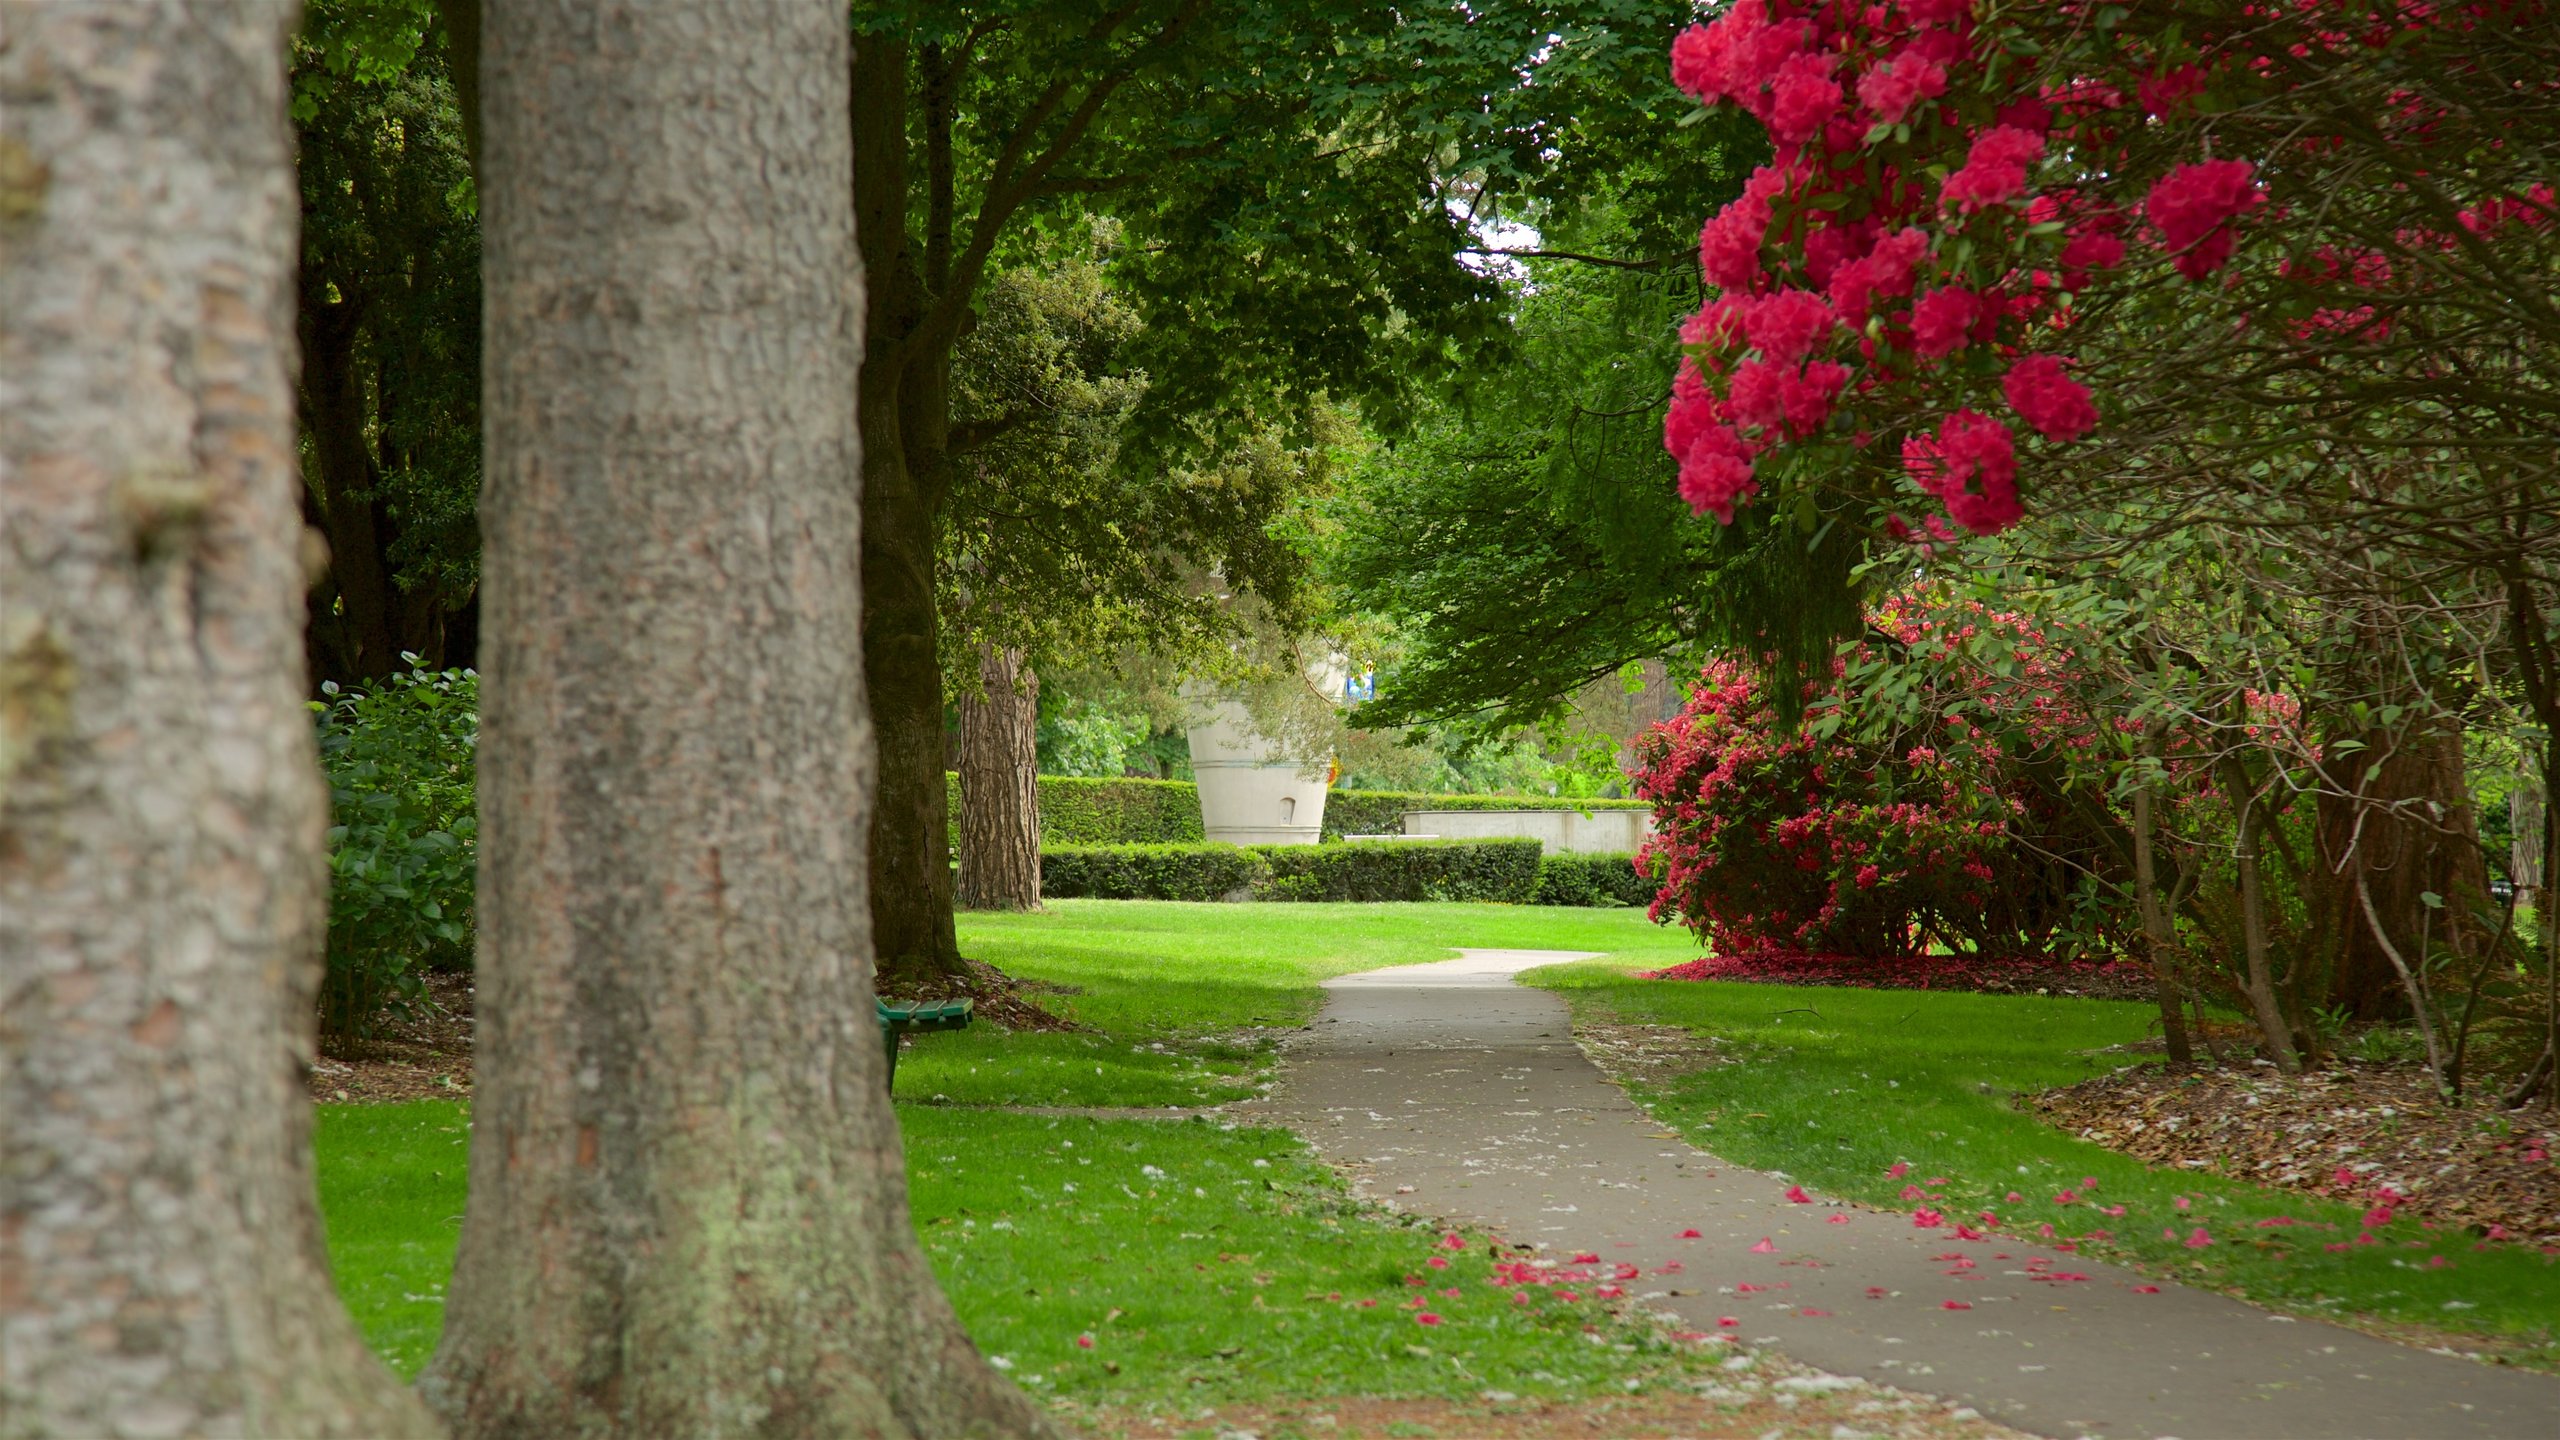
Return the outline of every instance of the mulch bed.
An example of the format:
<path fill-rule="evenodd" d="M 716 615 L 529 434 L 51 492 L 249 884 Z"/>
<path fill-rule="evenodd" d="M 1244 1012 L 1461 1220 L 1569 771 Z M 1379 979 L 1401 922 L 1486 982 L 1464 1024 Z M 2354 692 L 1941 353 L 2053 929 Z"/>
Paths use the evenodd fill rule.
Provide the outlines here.
<path fill-rule="evenodd" d="M 384 1103 L 431 1098 L 467 1098 L 472 1092 L 473 979 L 469 974 L 430 973 L 426 978 L 427 996 L 404 1017 L 386 1017 L 372 1041 L 352 1047 L 325 1046 L 306 1079 L 306 1091 L 315 1102 Z M 1072 994 L 1075 988 L 1018 979 L 974 960 L 970 975 L 961 983 L 930 992 L 896 991 L 885 996 L 891 1000 L 974 998 L 973 1021 L 1012 1031 L 1072 1031 L 1086 1028 L 1044 1009 L 1035 997 L 1042 994 Z"/>
<path fill-rule="evenodd" d="M 374 1041 L 348 1049 L 325 1045 L 305 1082 L 312 1100 L 325 1102 L 381 1103 L 432 1098 L 466 1098 L 471 1094 L 473 982 L 469 974 L 429 972 L 425 979 L 427 995 L 405 1018 L 386 1017 Z"/>
<path fill-rule="evenodd" d="M 1715 955 L 1650 972 L 1639 972 L 1638 978 L 1688 981 L 1721 980 L 1768 984 L 1928 990 L 1958 990 L 1995 994 L 2044 995 L 2143 1001 L 2157 995 L 2152 972 L 2138 965 L 2081 963 L 2023 958 L 1999 959 L 1942 955 L 1916 955 L 1885 959 L 1870 957 L 1778 952 Z"/>
<path fill-rule="evenodd" d="M 2142 1159 L 2368 1205 L 2384 1186 L 2406 1198 L 2393 1205 L 2402 1216 L 2535 1243 L 2560 1246 L 2560 1115 L 2539 1105 L 2511 1113 L 2484 1099 L 2456 1107 L 2440 1101 L 2423 1066 L 2342 1061 L 2291 1079 L 2261 1066 L 2208 1069 L 2181 1076 L 2151 1065 L 2124 1070 L 2039 1095 L 2033 1106 L 2052 1122 L 2098 1144 Z"/>

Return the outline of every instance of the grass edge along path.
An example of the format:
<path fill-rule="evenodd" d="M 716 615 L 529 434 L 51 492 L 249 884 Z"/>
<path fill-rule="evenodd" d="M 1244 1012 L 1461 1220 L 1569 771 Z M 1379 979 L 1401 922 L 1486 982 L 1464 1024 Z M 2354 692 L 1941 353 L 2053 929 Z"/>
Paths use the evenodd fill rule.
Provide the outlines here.
<path fill-rule="evenodd" d="M 985 1028 L 916 1037 L 902 1054 L 896 1091 L 903 1102 L 953 1105 L 1204 1106 L 1245 1098 L 1269 1078 L 1277 1036 L 1311 1021 L 1322 1004 L 1321 982 L 1341 974 L 1450 959 L 1460 946 L 1589 950 L 1626 963 L 1671 964 L 1695 957 L 1696 945 L 1685 932 L 1653 926 L 1638 908 L 1589 909 L 1457 903 L 1335 904 L 1052 900 L 1036 913 L 961 912 L 957 921 L 963 952 L 1051 990 L 1037 994 L 1043 1006 L 1089 1029 L 1086 1033 L 1012 1034 Z"/>
<path fill-rule="evenodd" d="M 1102 1121 L 902 1106 L 913 1216 L 930 1258 L 979 1348 L 1033 1392 L 1116 1409 L 1294 1398 L 1327 1393 L 1474 1400 L 1489 1391 L 1524 1400 L 1570 1400 L 1667 1384 L 1697 1386 L 1724 1358 L 1636 1314 L 1622 1314 L 1591 1286 L 1499 1283 L 1500 1256 L 1481 1235 L 1451 1233 L 1357 1200 L 1287 1131 L 1196 1122 Z M 341 1294 L 371 1346 L 406 1379 L 433 1353 L 464 1200 L 467 1109 L 461 1101 L 318 1106 L 318 1179 L 333 1271 Z"/>
<path fill-rule="evenodd" d="M 1711 1153 L 1862 1204 L 2073 1244 L 2096 1257 L 2266 1305 L 2427 1343 L 2484 1349 L 2495 1358 L 2560 1370 L 2560 1259 L 2523 1247 L 2200 1172 L 2158 1169 L 2050 1127 L 2019 1099 L 2132 1060 L 2107 1048 L 2143 1039 L 2146 1011 L 2135 1003 L 1945 992 L 1635 980 L 1624 963 L 1582 962 L 1530 971 L 1523 981 L 1562 993 L 1580 1018 L 1674 1026 L 1714 1039 L 1718 1063 L 1629 1091 L 1650 1114 Z"/>

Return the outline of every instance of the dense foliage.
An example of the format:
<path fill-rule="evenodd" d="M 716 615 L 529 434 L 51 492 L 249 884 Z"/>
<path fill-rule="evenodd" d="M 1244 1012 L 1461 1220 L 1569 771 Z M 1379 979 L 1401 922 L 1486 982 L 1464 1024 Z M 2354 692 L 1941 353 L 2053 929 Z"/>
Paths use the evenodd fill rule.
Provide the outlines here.
<path fill-rule="evenodd" d="M 1044 845 L 1040 854 L 1043 898 L 1147 899 L 1193 901 L 1219 901 L 1246 897 L 1269 876 L 1269 866 L 1254 849 L 1225 844 L 1200 843 Z"/>
<path fill-rule="evenodd" d="M 1983 627 L 2019 628 L 2015 619 L 1965 610 L 1951 614 L 1909 604 L 1877 614 L 1869 643 L 1841 663 L 1838 679 L 1795 716 L 1770 703 L 1764 682 L 1731 661 L 1711 662 L 1681 715 L 1649 731 L 1638 744 L 1637 792 L 1654 804 L 1657 830 L 1642 856 L 1664 876 L 1654 915 L 1679 918 L 1718 952 L 1798 951 L 1896 960 L 1937 945 L 1980 956 L 2034 956 L 2117 944 L 2105 924 L 2085 916 L 2091 880 L 2111 869 L 2101 816 L 2072 805 L 2053 767 L 2086 720 L 2063 709 L 2050 682 L 2000 685 L 1954 667 L 1895 666 L 1889 683 L 1927 691 L 1913 697 L 1909 722 L 1863 735 L 1844 728 L 1849 708 L 1862 698 L 1852 674 L 1878 651 L 1946 658 Z"/>
<path fill-rule="evenodd" d="M 1241 847 L 1216 843 L 1045 847 L 1042 852 L 1043 895 L 1050 898 L 1305 901 L 1481 901 L 1536 904 L 1541 885 L 1540 842 L 1528 838 Z M 1589 904 L 1597 901 L 1576 897 L 1555 903 Z"/>
<path fill-rule="evenodd" d="M 1606 907 L 1647 905 L 1655 898 L 1660 886 L 1633 854 L 1618 853 L 1565 853 L 1543 855 L 1533 903 L 1544 906 Z"/>
<path fill-rule="evenodd" d="M 321 998 L 322 1033 L 338 1044 L 368 1038 L 384 1012 L 418 996 L 426 968 L 467 968 L 472 960 L 476 835 L 473 753 L 477 730 L 477 677 L 471 671 L 419 669 L 390 676 L 365 693 L 324 685 L 325 698 L 314 703 L 320 752 L 331 790 L 332 823 L 328 836 L 331 883 L 326 973 Z"/>

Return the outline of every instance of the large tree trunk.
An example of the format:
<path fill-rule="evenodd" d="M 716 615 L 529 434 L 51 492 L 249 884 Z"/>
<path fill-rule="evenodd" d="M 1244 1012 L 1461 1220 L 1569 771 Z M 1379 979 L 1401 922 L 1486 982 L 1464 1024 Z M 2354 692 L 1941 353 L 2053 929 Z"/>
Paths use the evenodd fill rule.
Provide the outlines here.
<path fill-rule="evenodd" d="M 2164 1042 L 2170 1066 L 2181 1070 L 2193 1067 L 2193 1053 L 2180 1006 L 2180 992 L 2176 970 L 2174 933 L 2169 910 L 2160 892 L 2156 859 L 2157 828 L 2154 791 L 2148 777 L 2133 795 L 2133 842 L 2138 907 L 2155 984 Z"/>
<path fill-rule="evenodd" d="M 2472 954 L 2489 938 L 2471 918 L 2471 908 L 2487 901 L 2487 871 L 2469 795 L 2460 733 L 2448 730 L 2398 737 L 2376 733 L 2340 768 L 2342 787 L 2352 789 L 2366 768 L 2379 763 L 2380 771 L 2363 788 L 2363 802 L 2324 790 L 2318 802 L 2318 831 L 2325 887 L 2321 913 L 2340 941 L 2327 1002 L 2362 1020 L 2398 1019 L 2410 1013 L 2401 980 L 2385 949 L 2386 934 L 2406 956 L 2415 952 L 2422 932 Z M 2366 921 L 2362 903 L 2368 895 L 2383 928 L 2379 934 Z M 2448 908 L 2432 915 L 2421 897 L 2428 892 L 2440 896 Z M 2428 817 L 2413 812 L 2419 806 L 2440 812 Z"/>
<path fill-rule="evenodd" d="M 913 1235 L 871 996 L 864 883 L 871 740 L 862 691 L 856 551 L 855 270 L 844 11 L 822 0 L 741 8 L 711 0 L 526 0 L 489 9 L 480 63 L 487 359 L 479 995 L 482 1011 L 468 1203 L 442 1344 L 422 1387 L 465 1437 L 952 1435 L 1041 1433 L 1043 1419 L 964 1336 Z"/>
<path fill-rule="evenodd" d="M 908 48 L 896 36 L 863 36 L 853 70 L 852 124 L 859 157 L 853 185 L 869 285 L 863 317 L 864 357 L 859 386 L 863 457 L 862 498 L 863 654 L 878 743 L 878 800 L 869 836 L 871 916 L 880 980 L 903 991 L 937 991 L 967 972 L 956 941 L 935 573 L 946 484 L 948 338 L 918 333 L 930 301 L 907 237 Z"/>
<path fill-rule="evenodd" d="M 968 909 L 1029 910 L 1039 907 L 1041 878 L 1036 742 L 1038 679 L 1019 650 L 981 644 L 979 651 L 980 690 L 960 696 L 961 744 L 960 765 L 962 824 L 958 903 Z"/>
<path fill-rule="evenodd" d="M 312 1059 L 323 918 L 325 801 L 303 698 L 303 588 L 292 382 L 295 189 L 285 111 L 284 45 L 295 10 L 263 0 L 24 6 L 0 14 L 0 378 L 0 927 L 0 1430 L 10 1435 L 431 1435 L 433 1420 L 368 1352 L 332 1291 L 320 1239 L 301 1069 Z"/>
<path fill-rule="evenodd" d="M 319 509 L 328 545 L 329 575 L 338 610 L 321 630 L 333 638 L 330 678 L 350 681 L 387 675 L 399 667 L 399 637 L 395 634 L 393 585 L 385 556 L 386 521 L 376 495 L 380 474 L 367 431 L 366 403 L 354 356 L 362 318 L 361 304 L 352 298 L 328 302 L 306 285 L 298 318 L 302 352 L 301 414 L 310 432 Z"/>

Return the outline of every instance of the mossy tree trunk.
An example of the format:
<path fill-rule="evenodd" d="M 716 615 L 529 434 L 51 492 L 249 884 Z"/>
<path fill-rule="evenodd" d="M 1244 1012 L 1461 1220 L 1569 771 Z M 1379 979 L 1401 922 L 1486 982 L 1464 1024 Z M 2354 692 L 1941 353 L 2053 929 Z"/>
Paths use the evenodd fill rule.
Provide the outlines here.
<path fill-rule="evenodd" d="M 312 1061 L 324 918 L 326 801 L 303 695 L 304 548 L 293 404 L 296 191 L 286 113 L 285 48 L 296 10 L 267 0 L 17 6 L 0 16 L 0 511 L 0 1361 L 0 1431 L 12 1437 L 131 1435 L 380 1436 L 435 1434 L 433 1419 L 368 1352 L 330 1285 L 315 1200 L 304 1068 Z"/>
<path fill-rule="evenodd" d="M 740 8 L 705 0 L 522 0 L 488 10 L 479 65 L 487 333 L 483 720 L 480 743 L 479 1062 L 469 1194 L 442 1344 L 421 1386 L 464 1437 L 1010 1435 L 1047 1433 L 1031 1401 L 985 1364 L 962 1331 L 914 1237 L 872 999 L 864 864 L 872 761 L 860 639 L 855 371 L 860 285 L 854 250 L 844 10 L 818 0 Z"/>

